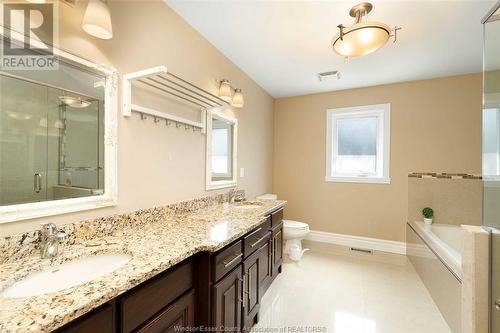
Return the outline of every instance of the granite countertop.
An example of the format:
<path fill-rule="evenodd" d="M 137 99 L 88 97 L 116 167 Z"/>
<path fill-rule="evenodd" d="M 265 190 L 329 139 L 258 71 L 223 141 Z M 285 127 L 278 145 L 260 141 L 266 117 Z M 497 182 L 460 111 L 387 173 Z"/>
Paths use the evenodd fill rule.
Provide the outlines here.
<path fill-rule="evenodd" d="M 0 291 L 30 274 L 76 258 L 103 253 L 129 254 L 132 258 L 128 263 L 111 273 L 91 281 L 58 292 L 25 298 L 7 298 L 0 295 L 0 332 L 47 332 L 58 328 L 98 306 L 110 300 L 189 257 L 199 252 L 206 251 L 215 252 L 245 234 L 261 222 L 268 213 L 285 205 L 287 201 L 277 200 L 266 200 L 256 209 L 242 209 L 226 203 L 213 205 L 191 211 L 168 210 L 159 214 L 160 218 L 150 218 L 156 213 L 138 214 L 124 225 L 107 232 L 84 235 L 73 227 L 69 228 L 70 243 L 61 245 L 59 255 L 55 260 L 41 259 L 38 251 L 29 251 L 22 255 L 9 253 L 10 257 L 1 263 Z M 103 224 L 113 222 L 108 218 L 99 220 L 98 228 L 103 228 Z M 26 236 L 22 235 L 21 244 Z"/>

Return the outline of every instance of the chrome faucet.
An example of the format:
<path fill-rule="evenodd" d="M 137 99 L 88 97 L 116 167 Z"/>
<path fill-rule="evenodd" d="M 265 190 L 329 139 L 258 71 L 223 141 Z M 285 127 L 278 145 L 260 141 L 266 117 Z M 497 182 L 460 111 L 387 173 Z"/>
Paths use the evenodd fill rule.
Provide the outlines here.
<path fill-rule="evenodd" d="M 228 202 L 231 203 L 244 201 L 245 199 L 242 193 L 239 191 L 233 188 L 228 192 Z"/>
<path fill-rule="evenodd" d="M 46 224 L 42 224 L 42 227 L 39 233 L 40 241 L 41 259 L 49 258 L 53 258 L 57 256 L 58 252 L 59 244 L 64 241 L 68 239 L 68 235 L 63 232 L 58 232 L 56 225 L 52 223 L 48 223 Z"/>

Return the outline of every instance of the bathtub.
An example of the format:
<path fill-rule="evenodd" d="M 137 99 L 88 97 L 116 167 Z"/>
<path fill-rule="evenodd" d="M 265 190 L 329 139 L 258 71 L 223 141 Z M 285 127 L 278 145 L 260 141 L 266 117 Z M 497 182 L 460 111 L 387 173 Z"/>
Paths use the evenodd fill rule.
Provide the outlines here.
<path fill-rule="evenodd" d="M 461 332 L 461 328 L 462 278 L 463 274 L 461 252 L 462 254 L 462 239 L 465 231 L 460 226 L 443 224 L 438 224 L 426 225 L 422 222 L 408 222 L 406 230 L 407 254 L 409 260 L 412 264 L 450 328 L 455 333 Z"/>
<path fill-rule="evenodd" d="M 462 280 L 462 261 L 461 257 L 462 247 L 462 240 L 464 231 L 460 226 L 444 224 L 438 224 L 426 225 L 422 222 L 417 221 L 417 222 L 410 223 L 410 226 L 430 249 L 442 262 L 451 273 L 460 281 Z"/>

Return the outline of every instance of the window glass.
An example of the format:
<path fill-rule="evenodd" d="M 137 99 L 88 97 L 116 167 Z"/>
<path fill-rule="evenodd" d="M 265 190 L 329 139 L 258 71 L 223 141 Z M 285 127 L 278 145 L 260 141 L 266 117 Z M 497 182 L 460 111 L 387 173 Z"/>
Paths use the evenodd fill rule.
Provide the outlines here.
<path fill-rule="evenodd" d="M 358 117 L 354 118 L 342 118 L 337 120 L 337 153 L 334 157 L 335 172 L 340 173 L 375 173 L 377 161 L 377 126 L 378 122 L 377 117 Z"/>

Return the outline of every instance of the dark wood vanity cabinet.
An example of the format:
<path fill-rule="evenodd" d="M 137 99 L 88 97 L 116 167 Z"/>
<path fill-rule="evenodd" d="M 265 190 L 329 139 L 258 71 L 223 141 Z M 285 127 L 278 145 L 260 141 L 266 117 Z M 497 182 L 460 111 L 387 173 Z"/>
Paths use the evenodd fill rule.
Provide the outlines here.
<path fill-rule="evenodd" d="M 271 240 L 272 250 L 271 249 L 272 255 L 271 259 L 272 261 L 272 279 L 278 275 L 281 271 L 282 264 L 283 260 L 283 222 L 281 224 L 272 229 L 272 236 Z"/>
<path fill-rule="evenodd" d="M 116 309 L 115 302 L 113 301 L 100 306 L 95 309 L 61 328 L 62 329 L 57 330 L 58 333 L 86 333 L 90 332 L 97 333 L 112 333 L 116 332 Z"/>
<path fill-rule="evenodd" d="M 280 273 L 283 259 L 283 211 L 281 209 L 272 213 L 255 228 L 243 236 L 215 253 L 201 252 L 135 287 L 105 304 L 59 329 L 58 333 L 150 333 L 179 332 L 185 327 L 201 326 L 214 328 L 220 332 L 248 330 L 257 322 L 262 297 L 276 276 Z"/>
<path fill-rule="evenodd" d="M 272 279 L 274 279 L 281 271 L 282 264 L 283 260 L 283 244 L 284 240 L 283 235 L 283 209 L 279 209 L 271 214 L 271 227 L 272 239 L 271 243 L 272 249 L 271 248 L 272 256 Z"/>
<path fill-rule="evenodd" d="M 140 333 L 171 333 L 180 332 L 180 328 L 185 327 L 193 327 L 195 324 L 195 292 L 192 290 L 187 293 L 161 311 L 135 332 Z"/>
<path fill-rule="evenodd" d="M 268 231 L 266 240 L 263 246 L 243 261 L 243 312 L 242 328 L 249 330 L 258 320 L 257 316 L 260 308 L 260 301 L 263 294 L 263 289 L 261 287 L 262 283 L 267 283 L 267 277 L 261 272 L 266 272 L 269 266 L 268 247 L 268 239 L 270 238 L 270 234 Z"/>
<path fill-rule="evenodd" d="M 243 277 L 241 265 L 238 265 L 238 267 L 234 269 L 227 275 L 215 284 L 212 287 L 212 326 L 219 328 L 224 327 L 224 331 L 229 331 L 236 332 L 240 330 L 241 324 L 241 314 L 243 299 Z"/>

